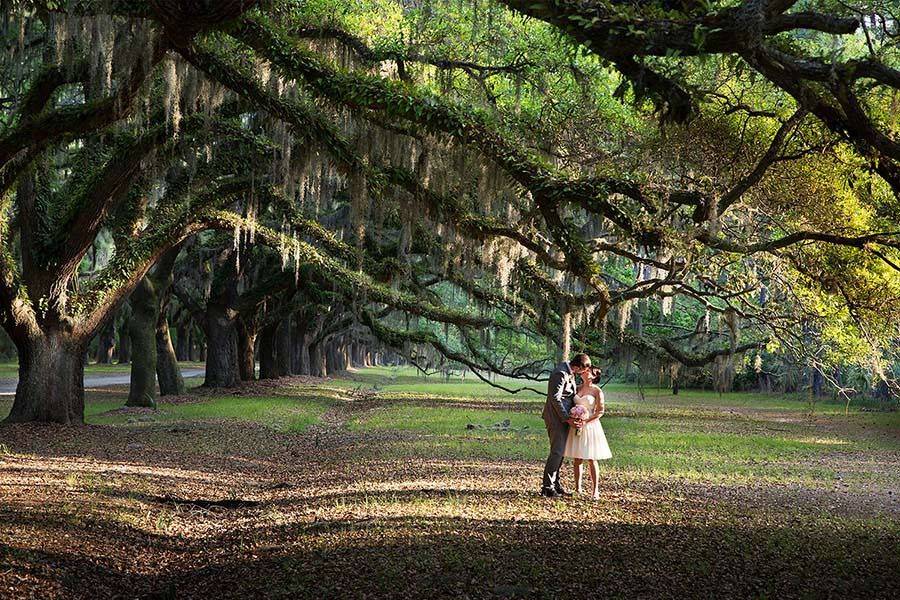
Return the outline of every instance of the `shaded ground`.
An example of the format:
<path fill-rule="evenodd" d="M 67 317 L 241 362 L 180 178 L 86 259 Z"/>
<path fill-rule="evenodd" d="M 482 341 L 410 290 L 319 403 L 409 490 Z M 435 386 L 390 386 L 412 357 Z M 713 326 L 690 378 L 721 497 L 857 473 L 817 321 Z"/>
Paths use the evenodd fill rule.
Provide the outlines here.
<path fill-rule="evenodd" d="M 402 382 L 364 372 L 347 381 L 297 380 L 255 387 L 225 397 L 189 396 L 156 411 L 120 411 L 121 399 L 112 392 L 90 398 L 94 425 L 75 427 L 20 425 L 0 427 L 0 596 L 19 597 L 403 597 L 552 597 L 569 594 L 642 597 L 784 597 L 859 596 L 891 598 L 900 594 L 900 478 L 896 469 L 900 455 L 895 416 L 859 414 L 846 418 L 827 410 L 810 418 L 796 404 L 738 396 L 692 400 L 664 398 L 640 402 L 629 390 L 609 391 L 611 413 L 604 421 L 616 458 L 604 465 L 603 499 L 596 503 L 577 498 L 546 502 L 534 494 L 545 437 L 535 422 L 536 399 L 493 396 L 489 389 L 460 387 L 460 398 L 435 385 L 427 397 Z M 469 421 L 488 426 L 508 418 L 511 430 L 466 430 Z"/>

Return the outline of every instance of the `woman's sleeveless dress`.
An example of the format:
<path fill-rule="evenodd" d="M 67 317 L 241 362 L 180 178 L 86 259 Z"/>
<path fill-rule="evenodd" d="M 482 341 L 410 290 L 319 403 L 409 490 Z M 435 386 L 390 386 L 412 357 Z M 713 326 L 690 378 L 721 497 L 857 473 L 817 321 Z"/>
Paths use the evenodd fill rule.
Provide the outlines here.
<path fill-rule="evenodd" d="M 601 419 L 596 419 L 584 425 L 579 436 L 575 427 L 570 426 L 565 451 L 565 457 L 589 460 L 604 460 L 612 457 L 601 423 Z M 576 396 L 574 404 L 586 407 L 590 415 L 594 413 L 596 400 L 593 395 L 588 394 L 584 396 Z"/>

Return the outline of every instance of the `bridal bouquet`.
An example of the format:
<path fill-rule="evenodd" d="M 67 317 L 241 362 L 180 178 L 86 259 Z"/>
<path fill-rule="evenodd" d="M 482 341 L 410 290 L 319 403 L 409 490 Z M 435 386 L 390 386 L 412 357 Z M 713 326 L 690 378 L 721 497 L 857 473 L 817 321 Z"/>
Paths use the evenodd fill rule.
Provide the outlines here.
<path fill-rule="evenodd" d="M 589 413 L 588 409 L 584 406 L 580 405 L 575 405 L 570 412 L 570 417 L 584 421 L 589 417 Z M 576 435 L 581 435 L 582 431 L 582 427 L 578 427 L 576 430 Z"/>

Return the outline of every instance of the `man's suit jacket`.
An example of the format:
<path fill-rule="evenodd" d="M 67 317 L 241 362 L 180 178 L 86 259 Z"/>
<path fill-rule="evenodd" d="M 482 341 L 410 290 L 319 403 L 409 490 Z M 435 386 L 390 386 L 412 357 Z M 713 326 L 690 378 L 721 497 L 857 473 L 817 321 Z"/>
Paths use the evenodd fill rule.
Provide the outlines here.
<path fill-rule="evenodd" d="M 542 415 L 545 421 L 551 418 L 564 422 L 569 418 L 569 413 L 573 406 L 577 388 L 577 382 L 567 362 L 559 363 L 550 376 L 546 403 Z"/>

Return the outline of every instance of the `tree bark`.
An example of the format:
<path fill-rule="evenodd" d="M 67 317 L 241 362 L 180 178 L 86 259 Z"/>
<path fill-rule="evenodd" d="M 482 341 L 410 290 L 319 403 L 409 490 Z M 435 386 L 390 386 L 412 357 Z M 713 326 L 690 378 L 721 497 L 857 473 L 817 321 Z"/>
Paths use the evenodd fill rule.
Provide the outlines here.
<path fill-rule="evenodd" d="M 131 359 L 131 341 L 129 328 L 130 324 L 131 313 L 129 304 L 125 303 L 120 312 L 121 322 L 117 330 L 118 339 L 117 350 L 117 356 L 118 364 L 128 364 Z"/>
<path fill-rule="evenodd" d="M 205 323 L 205 329 L 207 344 L 205 387 L 235 387 L 240 381 L 240 375 L 238 363 L 238 357 L 237 330 L 234 318 L 230 317 L 228 309 L 211 303 L 207 308 Z"/>
<path fill-rule="evenodd" d="M 181 395 L 185 393 L 185 385 L 180 370 L 170 336 L 168 321 L 165 310 L 160 310 L 157 321 L 156 334 L 156 352 L 157 360 L 156 371 L 161 396 L 174 395 Z"/>
<path fill-rule="evenodd" d="M 156 407 L 157 386 L 156 378 L 157 370 L 157 355 L 156 330 L 159 313 L 159 302 L 154 285 L 149 276 L 145 276 L 132 293 L 130 300 L 132 311 L 130 322 L 130 331 L 133 350 L 129 394 L 126 406 Z"/>
<path fill-rule="evenodd" d="M 28 422 L 32 421 L 71 424 L 83 424 L 84 404 L 84 393 L 83 384 L 85 357 L 85 347 L 63 332 L 53 331 L 28 337 L 17 343 L 19 358 L 19 380 L 12 408 L 6 422 Z"/>
<path fill-rule="evenodd" d="M 114 323 L 110 321 L 101 328 L 98 336 L 98 344 L 96 356 L 96 364 L 111 364 L 115 346 L 115 330 Z"/>
<path fill-rule="evenodd" d="M 187 323 L 176 320 L 175 326 L 177 338 L 175 348 L 177 361 L 187 361 L 191 360 L 191 329 L 190 322 Z"/>
<path fill-rule="evenodd" d="M 291 373 L 302 375 L 309 375 L 308 332 L 309 334 L 309 327 L 305 319 L 297 313 L 292 331 L 293 348 Z"/>
<path fill-rule="evenodd" d="M 310 375 L 317 377 L 326 377 L 328 372 L 326 362 L 326 358 L 323 346 L 323 344 L 319 341 L 314 340 L 308 347 L 309 357 Z"/>
<path fill-rule="evenodd" d="M 255 380 L 255 347 L 256 343 L 258 326 L 255 318 L 239 318 L 237 323 L 239 364 L 240 377 L 242 381 L 251 381 Z"/>
<path fill-rule="evenodd" d="M 292 353 L 291 340 L 291 319 L 288 317 L 279 321 L 275 336 L 276 370 L 279 377 L 285 377 L 291 374 Z"/>
<path fill-rule="evenodd" d="M 274 379 L 278 377 L 277 371 L 276 352 L 276 341 L 277 323 L 268 323 L 262 329 L 260 336 L 259 350 L 260 372 L 260 379 Z"/>

